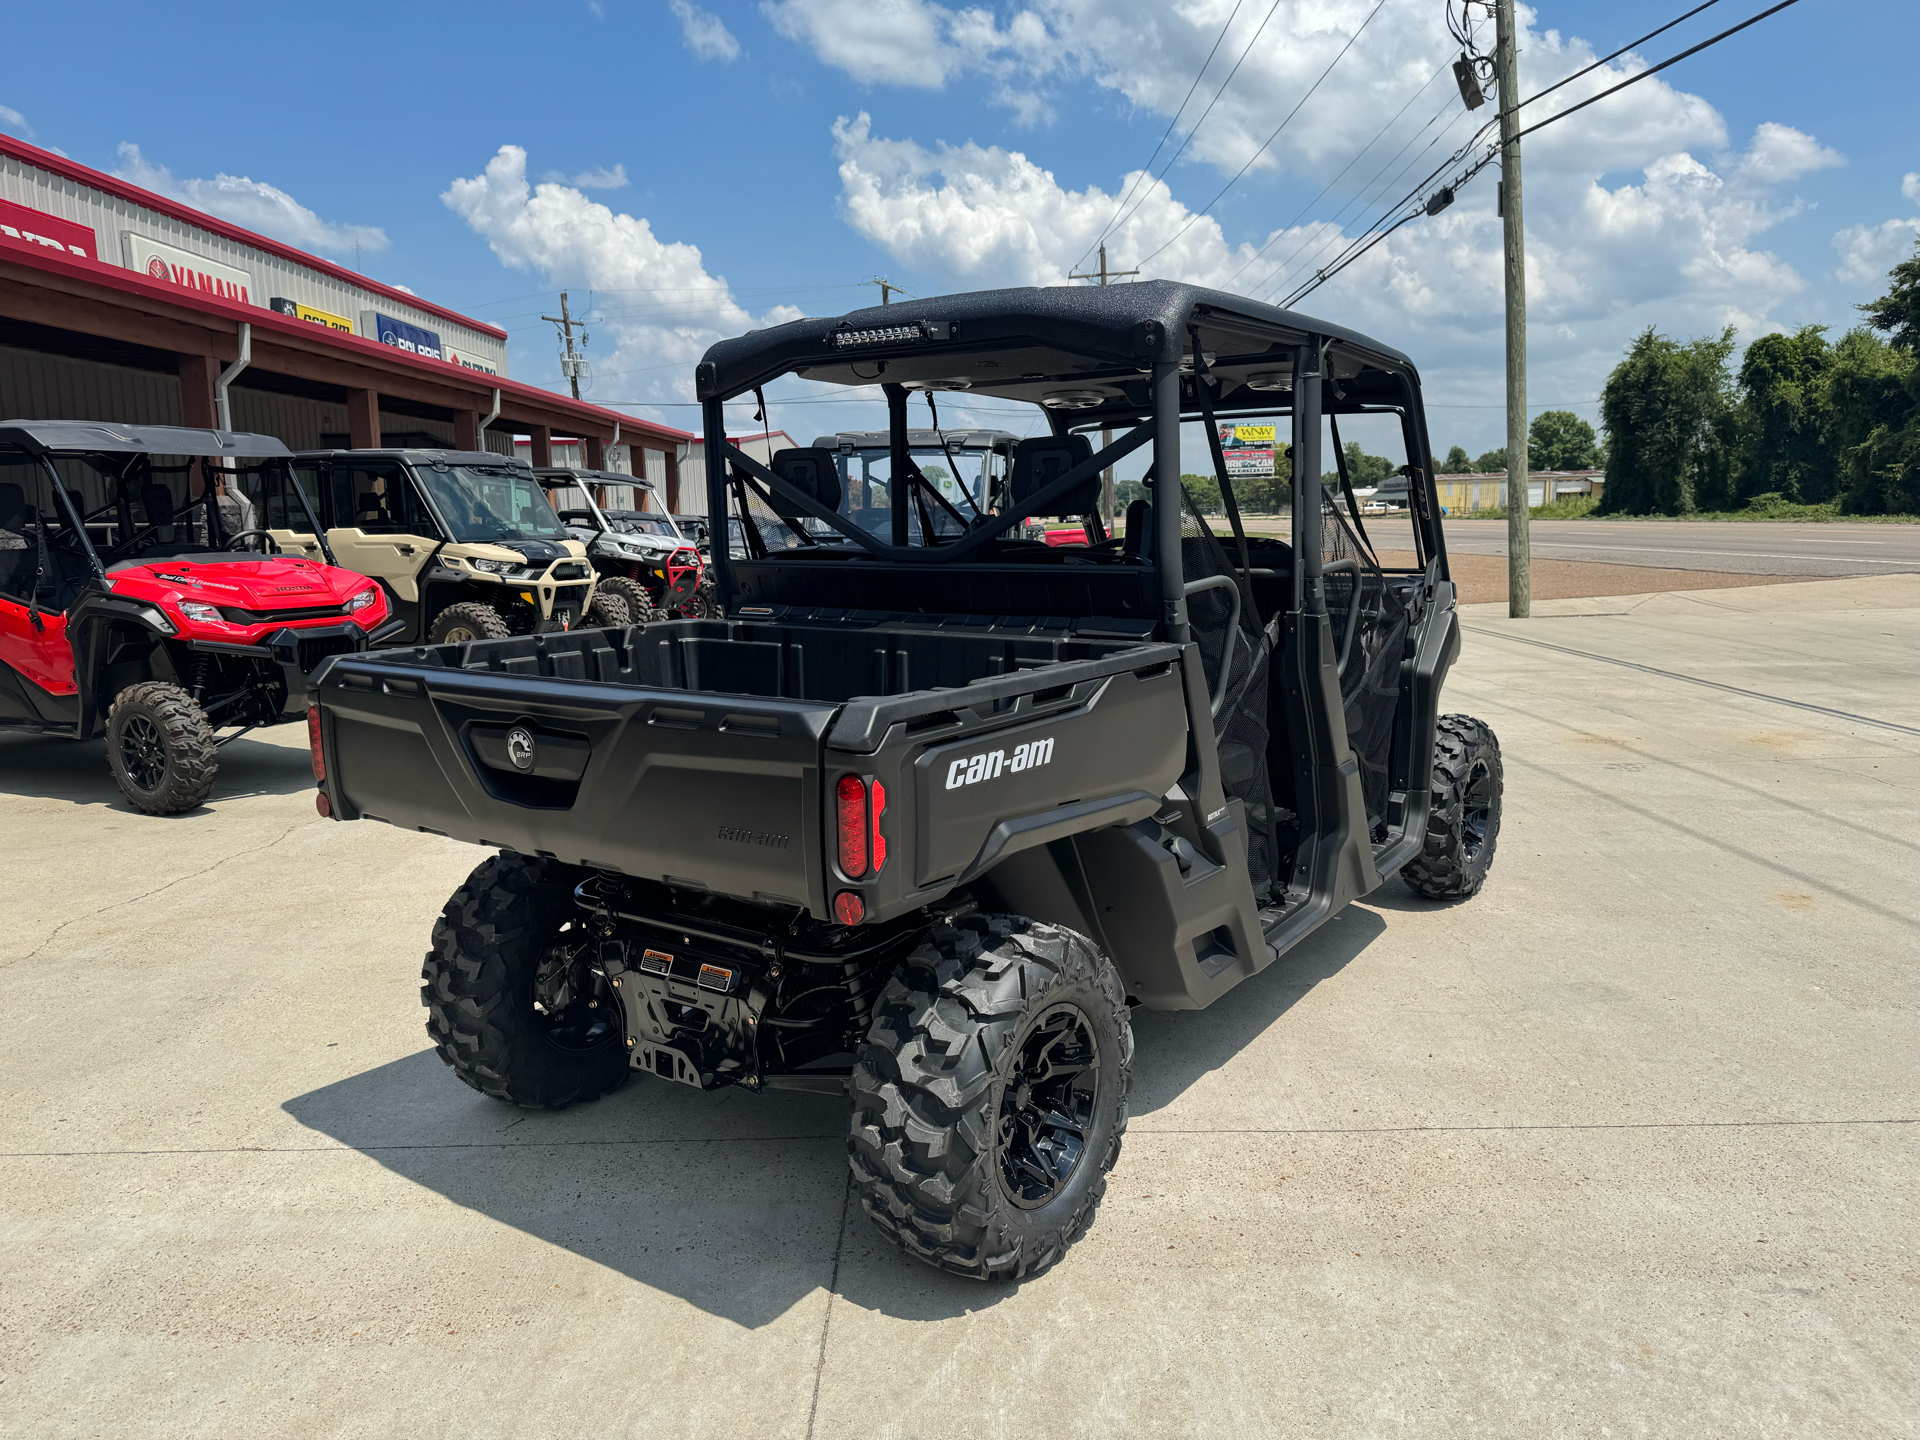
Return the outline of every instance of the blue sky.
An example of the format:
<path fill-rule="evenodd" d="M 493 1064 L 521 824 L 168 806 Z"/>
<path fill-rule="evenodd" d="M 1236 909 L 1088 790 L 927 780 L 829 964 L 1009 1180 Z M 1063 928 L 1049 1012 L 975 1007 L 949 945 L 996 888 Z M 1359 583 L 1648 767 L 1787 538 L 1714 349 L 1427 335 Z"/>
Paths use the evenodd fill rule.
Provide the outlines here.
<path fill-rule="evenodd" d="M 919 294 L 1059 280 L 1110 216 L 1235 7 L 1234 0 L 1040 0 L 968 10 L 927 0 L 780 0 L 741 6 L 595 0 L 583 4 L 420 6 L 35 8 L 9 17 L 15 54 L 85 54 L 85 65 L 14 66 L 0 88 L 0 128 L 173 192 L 510 330 L 515 375 L 559 388 L 551 328 L 538 320 L 563 285 L 595 311 L 593 399 L 628 403 L 686 427 L 692 360 L 717 336 L 795 314 L 834 314 L 875 298 L 861 280 L 884 273 Z M 1677 335 L 1822 323 L 1844 329 L 1914 230 L 1918 15 L 1913 3 L 1803 3 L 1529 142 L 1533 398 L 1588 414 L 1612 359 L 1648 323 Z M 1368 210 L 1339 203 L 1423 122 L 1456 127 L 1431 160 L 1474 127 L 1437 68 L 1452 55 L 1435 0 L 1245 0 L 1174 135 L 1178 142 L 1243 50 L 1241 68 L 1172 169 L 1110 243 L 1118 265 L 1150 259 L 1149 271 L 1249 289 L 1285 253 L 1311 255 Z M 1439 221 L 1420 223 L 1300 307 L 1378 335 L 1415 355 L 1428 377 L 1436 447 L 1500 443 L 1498 239 L 1490 168 Z M 1546 3 L 1529 11 L 1522 89 L 1531 91 L 1679 13 L 1681 2 Z M 1360 37 L 1277 141 L 1204 219 L 1195 217 L 1358 29 Z M 796 384 L 774 420 L 797 434 L 870 421 L 863 407 L 818 404 Z M 1762 8 L 1760 0 L 1725 0 L 1641 52 L 1655 61 Z M 1343 178 L 1339 172 L 1410 96 L 1403 120 Z M 1578 97 L 1611 82 L 1598 75 L 1556 98 Z M 1250 254 L 1297 217 L 1261 260 Z"/>

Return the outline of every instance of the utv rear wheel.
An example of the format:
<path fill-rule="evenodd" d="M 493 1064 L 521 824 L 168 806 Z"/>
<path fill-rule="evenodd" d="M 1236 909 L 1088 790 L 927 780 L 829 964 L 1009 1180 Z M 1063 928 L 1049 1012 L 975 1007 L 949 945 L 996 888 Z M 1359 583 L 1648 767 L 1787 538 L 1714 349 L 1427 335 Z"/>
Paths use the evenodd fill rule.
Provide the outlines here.
<path fill-rule="evenodd" d="M 112 704 L 107 721 L 107 749 L 111 772 L 122 794 L 135 809 L 153 815 L 175 815 L 198 808 L 211 791 L 217 769 L 217 753 L 212 729 L 204 713 L 184 688 L 171 683 L 150 681 L 134 684 L 121 691 Z"/>
<path fill-rule="evenodd" d="M 505 621 L 494 607 L 482 603 L 466 602 L 447 607 L 433 620 L 428 639 L 431 644 L 463 643 L 477 640 L 507 638 L 511 633 Z"/>
<path fill-rule="evenodd" d="M 648 590 L 637 581 L 627 577 L 608 577 L 599 582 L 598 593 L 611 593 L 626 601 L 631 624 L 648 624 L 667 618 L 667 613 L 656 606 Z"/>
<path fill-rule="evenodd" d="M 1404 881 L 1417 895 L 1436 900 L 1457 900 L 1474 895 L 1484 885 L 1495 851 L 1501 818 L 1504 777 L 1499 742 L 1487 723 L 1465 715 L 1447 715 L 1440 718 L 1437 730 L 1431 782 L 1431 806 L 1423 851 L 1400 872 Z"/>
<path fill-rule="evenodd" d="M 988 1280 L 1016 1279 L 1046 1269 L 1086 1230 L 1102 1197 L 1125 1130 L 1133 1041 L 1121 984 L 1112 964 L 1084 937 L 1065 928 L 1016 916 L 972 915 L 934 925 L 884 991 L 851 1081 L 850 1157 L 856 1191 L 874 1224 L 908 1252 L 944 1270 Z"/>
<path fill-rule="evenodd" d="M 603 584 L 598 587 L 586 610 L 586 624 L 590 627 L 623 629 L 632 623 L 630 608 L 622 595 L 611 591 Z"/>
<path fill-rule="evenodd" d="M 595 969 L 596 944 L 579 920 L 570 885 L 551 874 L 545 862 L 505 853 L 480 864 L 449 900 L 435 926 L 423 969 L 422 1001 L 429 1012 L 427 1031 L 441 1057 L 465 1083 L 491 1097 L 525 1107 L 556 1109 L 595 1098 L 622 1085 L 628 1069 L 624 1021 L 613 990 Z"/>

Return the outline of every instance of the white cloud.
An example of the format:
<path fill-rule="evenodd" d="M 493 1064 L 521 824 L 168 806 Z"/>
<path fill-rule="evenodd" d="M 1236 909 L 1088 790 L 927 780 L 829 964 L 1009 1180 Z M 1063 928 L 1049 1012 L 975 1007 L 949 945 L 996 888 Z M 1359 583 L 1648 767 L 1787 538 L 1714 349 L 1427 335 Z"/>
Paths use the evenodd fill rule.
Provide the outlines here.
<path fill-rule="evenodd" d="M 1749 148 L 1712 168 L 1682 150 L 1656 157 L 1625 183 L 1606 184 L 1604 168 L 1540 164 L 1531 170 L 1528 256 L 1533 394 L 1552 401 L 1591 398 L 1628 339 L 1646 324 L 1685 337 L 1732 326 L 1748 337 L 1769 327 L 1769 312 L 1804 288 L 1796 270 L 1755 242 L 1794 209 L 1774 202 L 1760 176 L 1794 172 L 1796 149 L 1776 131 L 1758 132 Z M 853 227 L 916 271 L 955 289 L 1066 282 L 1137 177 L 1125 176 L 1112 188 L 1071 189 L 1020 151 L 970 145 L 936 147 L 876 137 L 865 113 L 834 126 L 846 218 Z M 1501 231 L 1490 168 L 1446 211 L 1403 228 L 1302 302 L 1301 309 L 1376 334 L 1418 356 L 1447 356 L 1428 376 L 1439 445 L 1471 428 L 1454 424 L 1443 404 L 1498 402 L 1502 339 Z M 1108 237 L 1110 265 L 1274 299 L 1334 260 L 1359 226 L 1315 221 L 1232 245 L 1212 217 L 1199 217 L 1161 181 L 1136 193 L 1141 205 Z"/>
<path fill-rule="evenodd" d="M 971 70 L 986 73 L 998 82 L 990 98 L 1013 109 L 1022 124 L 1051 118 L 1051 107 L 1032 87 L 1034 80 L 1056 68 L 1061 48 L 1042 18 L 1029 9 L 1018 12 L 1003 30 L 989 11 L 977 7 L 953 11 L 927 0 L 763 0 L 762 9 L 781 34 L 810 48 L 822 62 L 843 70 L 863 85 L 890 85 L 939 90 L 955 77 Z"/>
<path fill-rule="evenodd" d="M 166 167 L 149 162 L 134 143 L 123 143 L 117 148 L 121 164 L 113 173 L 120 178 L 167 197 L 271 237 L 313 250 L 343 252 L 352 250 L 375 251 L 385 249 L 389 241 L 381 227 L 331 224 L 272 184 L 221 173 L 210 179 L 176 179 Z"/>
<path fill-rule="evenodd" d="M 1849 284 L 1882 279 L 1890 269 L 1913 253 L 1921 232 L 1921 216 L 1886 220 L 1878 225 L 1857 225 L 1844 228 L 1834 235 L 1832 242 L 1842 261 L 1833 274 L 1835 279 Z M 1903 176 L 1901 187 L 1902 195 L 1911 200 L 1921 193 L 1916 171 Z"/>
<path fill-rule="evenodd" d="M 1783 182 L 1817 170 L 1845 164 L 1839 153 L 1821 145 L 1812 137 L 1790 127 L 1772 122 L 1763 122 L 1758 128 L 1750 150 L 1736 169 L 1741 176 L 1766 184 Z"/>
<path fill-rule="evenodd" d="M 590 330 L 597 397 L 612 400 L 686 401 L 692 398 L 692 366 L 715 339 L 800 317 L 798 309 L 782 306 L 756 317 L 735 300 L 725 279 L 709 274 L 695 245 L 658 239 L 647 219 L 616 212 L 574 187 L 556 182 L 528 183 L 526 150 L 504 144 L 479 175 L 453 181 L 441 200 L 484 239 L 504 266 L 536 273 L 552 286 L 575 285 L 592 289 L 598 312 Z M 685 426 L 692 412 L 682 411 L 668 421 Z"/>
<path fill-rule="evenodd" d="M 0 105 L 0 128 L 20 134 L 31 139 L 34 134 L 33 128 L 22 112 L 9 106 Z"/>
<path fill-rule="evenodd" d="M 740 43 L 719 17 L 686 0 L 670 0 L 670 9 L 680 23 L 685 47 L 701 60 L 716 60 L 726 63 L 734 61 L 740 53 Z"/>
<path fill-rule="evenodd" d="M 543 182 L 553 182 L 570 185 L 578 189 L 618 189 L 626 187 L 630 183 L 624 169 L 624 164 L 618 163 L 611 167 L 597 167 L 582 171 L 570 178 L 560 171 L 550 171 L 543 175 Z"/>

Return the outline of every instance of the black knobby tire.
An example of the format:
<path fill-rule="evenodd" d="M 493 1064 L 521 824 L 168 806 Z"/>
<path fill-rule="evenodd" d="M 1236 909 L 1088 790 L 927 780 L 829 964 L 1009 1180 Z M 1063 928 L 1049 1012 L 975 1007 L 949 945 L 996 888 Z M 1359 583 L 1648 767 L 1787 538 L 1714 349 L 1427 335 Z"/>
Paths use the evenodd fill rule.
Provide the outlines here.
<path fill-rule="evenodd" d="M 218 764 L 213 730 L 206 716 L 185 689 L 169 682 L 147 681 L 128 686 L 117 695 L 108 714 L 106 743 L 111 774 L 131 807 L 148 814 L 171 815 L 193 810 L 204 802 L 213 786 Z"/>
<path fill-rule="evenodd" d="M 1500 825 L 1504 779 L 1499 741 L 1487 723 L 1466 715 L 1446 715 L 1439 719 L 1433 760 L 1430 813 L 1422 852 L 1401 871 L 1403 881 L 1417 894 L 1433 900 L 1458 900 L 1474 895 L 1485 883 L 1495 852 Z"/>
<path fill-rule="evenodd" d="M 568 881 L 551 876 L 547 863 L 505 852 L 480 864 L 449 900 L 436 924 L 422 970 L 421 1000 L 429 1013 L 426 1029 L 440 1056 L 466 1084 L 491 1097 L 525 1107 L 555 1109 L 596 1098 L 620 1086 L 629 1072 L 625 1031 L 615 993 L 588 968 L 595 949 L 587 932 L 565 927 L 579 916 Z M 555 968 L 571 973 L 572 997 L 545 1014 L 535 1006 L 541 995 L 553 1003 Z"/>
<path fill-rule="evenodd" d="M 710 576 L 705 575 L 698 584 L 689 610 L 691 618 L 708 619 L 725 619 L 724 612 L 718 600 L 717 586 Z"/>
<path fill-rule="evenodd" d="M 604 582 L 598 586 L 586 612 L 586 624 L 590 627 L 623 629 L 632 623 L 630 609 L 624 596 L 610 590 Z"/>
<path fill-rule="evenodd" d="M 604 577 L 599 583 L 599 592 L 617 594 L 626 604 L 631 624 L 648 624 L 667 618 L 667 613 L 656 605 L 646 587 L 627 576 Z"/>
<path fill-rule="evenodd" d="M 1086 937 L 1056 925 L 1005 915 L 971 915 L 933 926 L 885 989 L 851 1078 L 850 1158 L 856 1192 L 872 1221 L 907 1252 L 944 1270 L 983 1280 L 1015 1279 L 1046 1269 L 1086 1230 L 1102 1197 L 1125 1132 L 1133 1039 L 1121 983 L 1112 965 Z M 1041 1090 L 1021 1084 L 1037 1072 L 1023 1061 L 1065 1016 L 1078 1037 L 1062 1049 L 1083 1049 L 1093 1059 L 1091 1088 L 1061 1104 L 1080 1125 L 1073 1161 L 1060 1165 L 1056 1189 L 1033 1183 L 1032 1110 L 1021 1103 Z M 1072 1136 L 1055 1129 L 1056 1150 Z M 1018 1183 L 1030 1183 L 1030 1193 L 1016 1199 Z"/>
<path fill-rule="evenodd" d="M 464 602 L 447 607 L 436 616 L 431 626 L 428 639 L 431 644 L 461 643 L 475 640 L 508 638 L 512 631 L 495 607 L 478 602 Z"/>

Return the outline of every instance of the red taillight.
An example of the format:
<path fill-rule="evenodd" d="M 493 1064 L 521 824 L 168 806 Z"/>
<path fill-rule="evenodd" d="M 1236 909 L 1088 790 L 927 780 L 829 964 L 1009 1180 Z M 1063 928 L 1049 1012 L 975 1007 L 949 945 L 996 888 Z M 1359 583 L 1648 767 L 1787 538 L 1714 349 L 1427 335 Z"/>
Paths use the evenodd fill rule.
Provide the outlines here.
<path fill-rule="evenodd" d="M 867 872 L 869 855 L 866 787 L 858 777 L 850 774 L 841 776 L 836 786 L 838 848 L 838 861 L 841 871 L 849 877 L 857 879 Z"/>
<path fill-rule="evenodd" d="M 322 747 L 322 736 L 320 710 L 317 706 L 309 706 L 307 713 L 307 718 L 310 743 L 312 772 L 317 783 L 324 783 L 326 779 L 325 765 Z"/>
<path fill-rule="evenodd" d="M 859 895 L 852 891 L 841 891 L 836 895 L 833 905 L 836 918 L 844 925 L 857 925 L 864 919 L 864 903 Z"/>
<path fill-rule="evenodd" d="M 886 863 L 887 847 L 879 825 L 886 808 L 886 790 L 879 780 L 865 781 L 854 774 L 841 776 L 836 784 L 837 850 L 839 869 L 848 878 L 858 880 L 878 873 Z"/>

